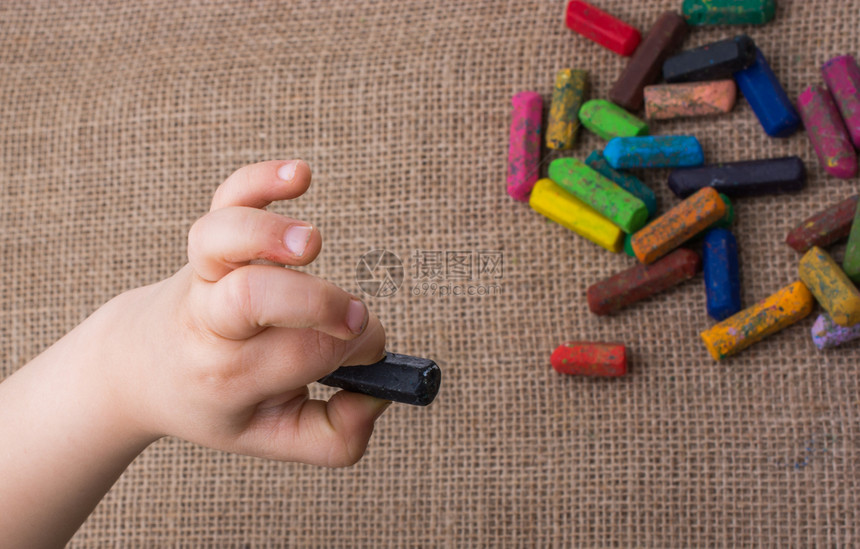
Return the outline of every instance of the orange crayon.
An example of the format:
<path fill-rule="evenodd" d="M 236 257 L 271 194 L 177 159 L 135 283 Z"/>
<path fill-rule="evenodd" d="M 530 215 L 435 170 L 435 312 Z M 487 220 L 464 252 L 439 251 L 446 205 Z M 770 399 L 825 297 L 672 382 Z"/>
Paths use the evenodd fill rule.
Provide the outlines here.
<path fill-rule="evenodd" d="M 723 218 L 726 211 L 726 205 L 713 187 L 704 187 L 634 234 L 631 239 L 631 246 L 637 259 L 646 264 L 650 264 Z"/>
<path fill-rule="evenodd" d="M 648 86 L 644 91 L 646 118 L 650 120 L 665 120 L 686 117 L 717 115 L 727 113 L 731 111 L 736 101 L 736 85 L 732 79 L 724 80 Z"/>
<path fill-rule="evenodd" d="M 801 281 L 797 281 L 756 304 L 730 317 L 700 334 L 708 351 L 716 361 L 734 354 L 767 337 L 795 323 L 809 315 L 813 309 L 814 299 L 808 288 Z"/>

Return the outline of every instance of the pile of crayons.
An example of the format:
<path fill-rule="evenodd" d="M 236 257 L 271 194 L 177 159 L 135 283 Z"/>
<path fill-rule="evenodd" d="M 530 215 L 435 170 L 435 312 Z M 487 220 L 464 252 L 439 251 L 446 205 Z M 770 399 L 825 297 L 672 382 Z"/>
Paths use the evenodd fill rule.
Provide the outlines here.
<path fill-rule="evenodd" d="M 860 337 L 860 237 L 860 211 L 857 194 L 801 222 L 787 237 L 786 243 L 802 254 L 797 281 L 747 309 L 741 307 L 737 242 L 731 231 L 734 198 L 803 190 L 807 170 L 797 156 L 706 165 L 701 145 L 693 135 L 649 135 L 649 121 L 716 115 L 732 111 L 739 88 L 769 137 L 789 137 L 803 124 L 824 170 L 835 178 L 853 178 L 858 170 L 856 147 L 860 147 L 860 67 L 851 55 L 836 56 L 820 68 L 825 85 L 808 86 L 794 105 L 753 40 L 744 34 L 675 54 L 692 26 L 765 24 L 775 17 L 775 0 L 684 0 L 681 15 L 670 10 L 660 15 L 643 40 L 636 29 L 586 2 L 570 0 L 565 22 L 570 29 L 630 59 L 606 99 L 588 99 L 588 72 L 568 68 L 557 72 L 545 133 L 542 127 L 543 98 L 530 90 L 514 95 L 508 164 L 507 193 L 516 200 L 526 202 L 536 211 L 606 249 L 616 253 L 624 250 L 640 262 L 635 266 L 590 286 L 587 291 L 588 308 L 596 315 L 610 314 L 704 272 L 708 315 L 720 322 L 700 334 L 705 346 L 715 360 L 721 360 L 810 315 L 816 300 L 825 311 L 813 324 L 813 341 L 822 350 Z M 549 360 L 557 372 L 617 378 L 627 372 L 627 348 L 619 343 L 572 341 L 558 346 Z M 538 179 L 542 139 L 550 150 L 572 149 L 581 126 L 608 141 L 604 149 L 594 151 L 584 160 L 560 157 L 549 164 L 548 178 Z M 655 192 L 625 169 L 672 168 L 667 185 L 682 201 L 658 216 Z M 848 244 L 841 267 L 823 248 L 847 236 Z M 702 254 L 681 245 L 702 242 Z M 632 114 L 644 108 L 645 119 Z M 661 75 L 666 84 L 655 84 Z"/>

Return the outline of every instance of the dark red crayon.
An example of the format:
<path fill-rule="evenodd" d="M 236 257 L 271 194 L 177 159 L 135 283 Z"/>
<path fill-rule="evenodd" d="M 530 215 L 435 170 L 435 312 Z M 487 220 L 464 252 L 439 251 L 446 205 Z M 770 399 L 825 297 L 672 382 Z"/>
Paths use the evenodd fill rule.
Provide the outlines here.
<path fill-rule="evenodd" d="M 817 213 L 796 226 L 787 236 L 786 243 L 800 253 L 805 253 L 814 246 L 824 248 L 849 235 L 860 195 L 852 195 L 852 196 Z"/>
<path fill-rule="evenodd" d="M 587 298 L 589 309 L 596 315 L 607 315 L 662 291 L 696 275 L 701 268 L 701 259 L 697 253 L 688 249 L 680 248 L 649 265 L 640 264 L 594 284 L 587 289 Z"/>
<path fill-rule="evenodd" d="M 568 3 L 566 14 L 566 24 L 569 29 L 580 34 L 602 46 L 623 56 L 629 56 L 635 51 L 641 40 L 641 36 L 638 30 L 624 22 L 601 10 L 585 2 L 578 0 L 573 0 Z"/>
<path fill-rule="evenodd" d="M 662 14 L 653 25 L 619 77 L 609 92 L 609 99 L 613 102 L 632 112 L 637 111 L 642 108 L 644 99 L 643 93 L 644 87 L 655 82 L 661 74 L 663 63 L 670 54 L 681 46 L 688 33 L 688 27 L 683 17 L 673 11 L 667 11 Z"/>
<path fill-rule="evenodd" d="M 578 342 L 574 341 L 561 344 L 553 352 L 550 359 L 553 368 L 559 373 L 571 375 L 579 375 L 597 377 L 618 377 L 627 373 L 627 357 L 626 348 L 623 344 L 610 343 Z"/>

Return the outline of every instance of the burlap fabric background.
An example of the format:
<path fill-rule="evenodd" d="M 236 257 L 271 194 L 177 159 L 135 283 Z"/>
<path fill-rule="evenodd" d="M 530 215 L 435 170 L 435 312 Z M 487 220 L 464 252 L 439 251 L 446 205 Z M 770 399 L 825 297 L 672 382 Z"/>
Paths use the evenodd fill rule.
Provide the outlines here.
<path fill-rule="evenodd" d="M 504 191 L 510 95 L 531 88 L 549 98 L 555 71 L 569 66 L 591 70 L 594 97 L 605 97 L 625 60 L 569 32 L 563 24 L 564 1 L 309 1 L 286 3 L 19 3 L 0 7 L 0 233 L 2 237 L 0 375 L 9 375 L 117 293 L 170 276 L 184 263 L 186 230 L 206 210 L 214 189 L 232 170 L 257 160 L 302 157 L 312 165 L 315 181 L 306 197 L 274 209 L 316 223 L 324 234 L 324 252 L 309 270 L 358 293 L 354 267 L 363 252 L 386 248 L 404 260 L 405 281 L 395 296 L 366 298 L 387 327 L 391 350 L 435 357 L 445 372 L 442 393 L 429 409 L 395 406 L 382 417 L 365 458 L 354 468 L 334 470 L 227 455 L 169 438 L 156 443 L 133 464 L 73 540 L 72 546 L 536 546 L 848 546 L 860 543 L 860 449 L 857 345 L 819 354 L 809 339 L 811 318 L 720 365 L 710 360 L 697 334 L 708 325 L 701 277 L 609 319 L 591 316 L 583 299 L 586 285 L 633 264 L 625 255 L 611 255 L 508 198 Z M 809 187 L 798 195 L 737 200 L 737 230 L 742 256 L 743 298 L 748 305 L 796 279 L 797 255 L 782 242 L 789 228 L 821 207 L 857 191 L 857 182 L 824 177 L 803 132 L 783 141 L 767 138 L 743 99 L 729 117 L 653 125 L 653 133 L 694 133 L 713 162 L 798 154 L 808 162 Z M 819 77 L 818 66 L 836 53 L 859 53 L 860 1 L 780 1 L 776 21 L 764 27 L 694 30 L 686 48 L 747 31 L 767 54 L 792 99 Z M 556 344 L 569 339 L 618 340 L 631 347 L 632 375 L 610 382 L 568 378 L 552 372 L 547 358 Z M 458 280 L 455 267 L 433 280 L 439 286 L 497 286 L 492 296 L 424 295 L 415 259 L 447 251 L 502 258 L 502 270 Z M 680 9 L 680 0 L 638 2 L 602 0 L 599 5 L 645 31 L 662 9 Z M 675 202 L 660 171 L 643 174 L 665 208 Z M 584 133 L 573 155 L 583 157 L 604 143 Z"/>

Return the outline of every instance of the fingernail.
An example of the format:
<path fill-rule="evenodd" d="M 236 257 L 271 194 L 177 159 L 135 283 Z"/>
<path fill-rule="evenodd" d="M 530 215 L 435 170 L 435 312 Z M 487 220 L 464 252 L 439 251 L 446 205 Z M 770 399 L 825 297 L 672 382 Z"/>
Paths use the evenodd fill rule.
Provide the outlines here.
<path fill-rule="evenodd" d="M 280 179 L 284 181 L 291 181 L 295 174 L 297 163 L 296 159 L 285 164 L 278 169 L 277 174 Z"/>
<path fill-rule="evenodd" d="M 390 401 L 374 398 L 374 402 L 373 404 L 375 408 L 373 412 L 373 417 L 374 421 L 378 419 L 388 408 L 392 403 L 392 401 Z"/>
<path fill-rule="evenodd" d="M 311 235 L 313 231 L 312 227 L 304 225 L 293 225 L 285 232 L 284 242 L 288 250 L 294 255 L 298 257 L 302 256 L 306 248 Z"/>
<path fill-rule="evenodd" d="M 357 299 L 351 299 L 348 308 L 346 322 L 351 332 L 357 335 L 362 333 L 367 324 L 368 316 L 368 312 L 366 307 L 363 302 Z"/>

